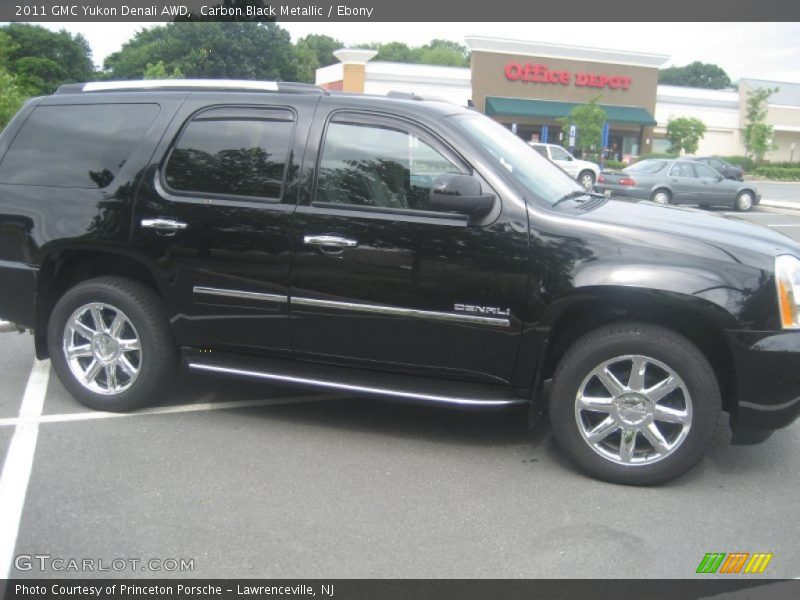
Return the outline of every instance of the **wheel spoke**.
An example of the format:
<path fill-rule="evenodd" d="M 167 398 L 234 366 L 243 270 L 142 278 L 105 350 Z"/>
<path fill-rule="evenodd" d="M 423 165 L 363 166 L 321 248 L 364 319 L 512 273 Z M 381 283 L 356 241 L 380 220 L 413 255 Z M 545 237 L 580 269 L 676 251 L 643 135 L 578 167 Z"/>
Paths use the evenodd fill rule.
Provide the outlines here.
<path fill-rule="evenodd" d="M 578 407 L 585 410 L 608 413 L 611 411 L 613 406 L 611 398 L 602 398 L 585 396 L 581 394 L 577 399 Z"/>
<path fill-rule="evenodd" d="M 126 339 L 118 340 L 119 347 L 121 352 L 137 351 L 141 349 L 141 345 L 139 340 L 134 338 L 135 339 Z"/>
<path fill-rule="evenodd" d="M 106 378 L 107 388 L 112 391 L 118 387 L 117 378 L 117 370 L 115 364 L 111 363 L 104 366 Z"/>
<path fill-rule="evenodd" d="M 587 433 L 587 438 L 590 443 L 598 443 L 607 437 L 619 428 L 616 422 L 609 416 Z"/>
<path fill-rule="evenodd" d="M 669 444 L 661 432 L 655 424 L 650 422 L 642 432 L 658 453 L 664 453 L 669 451 Z"/>
<path fill-rule="evenodd" d="M 624 429 L 621 433 L 620 440 L 621 438 L 620 447 L 620 459 L 626 463 L 630 463 L 632 460 L 635 448 L 638 430 L 634 429 Z"/>
<path fill-rule="evenodd" d="M 689 416 L 687 411 L 674 409 L 666 406 L 656 406 L 655 410 L 654 419 L 658 421 L 681 424 L 682 425 L 686 425 L 689 421 Z"/>
<path fill-rule="evenodd" d="M 632 363 L 628 386 L 631 390 L 638 391 L 644 391 L 645 371 L 646 371 L 647 361 L 642 357 L 638 356 L 632 359 Z"/>
<path fill-rule="evenodd" d="M 125 316 L 121 312 L 117 312 L 109 328 L 108 332 L 113 338 L 118 338 L 124 325 L 126 320 Z"/>
<path fill-rule="evenodd" d="M 67 348 L 67 357 L 70 359 L 82 357 L 87 357 L 92 355 L 91 345 L 87 344 L 83 345 L 77 346 L 72 346 Z"/>
<path fill-rule="evenodd" d="M 621 395 L 624 391 L 624 386 L 608 368 L 604 367 L 595 371 L 596 376 L 611 395 L 614 397 Z"/>
<path fill-rule="evenodd" d="M 100 306 L 92 306 L 90 310 L 94 325 L 97 332 L 105 332 L 106 329 L 101 310 Z"/>
<path fill-rule="evenodd" d="M 89 366 L 84 372 L 84 378 L 87 383 L 92 383 L 95 381 L 101 370 L 102 366 L 100 362 L 94 359 Z"/>
<path fill-rule="evenodd" d="M 646 389 L 645 393 L 649 399 L 655 403 L 657 403 L 672 392 L 679 388 L 679 384 L 675 378 L 675 377 L 671 375 L 653 387 Z"/>
<path fill-rule="evenodd" d="M 139 370 L 135 368 L 125 355 L 121 355 L 118 360 L 118 364 L 121 369 L 129 378 L 133 378 Z"/>
<path fill-rule="evenodd" d="M 93 330 L 76 318 L 70 324 L 70 328 L 79 335 L 84 338 L 91 341 L 98 332 Z"/>

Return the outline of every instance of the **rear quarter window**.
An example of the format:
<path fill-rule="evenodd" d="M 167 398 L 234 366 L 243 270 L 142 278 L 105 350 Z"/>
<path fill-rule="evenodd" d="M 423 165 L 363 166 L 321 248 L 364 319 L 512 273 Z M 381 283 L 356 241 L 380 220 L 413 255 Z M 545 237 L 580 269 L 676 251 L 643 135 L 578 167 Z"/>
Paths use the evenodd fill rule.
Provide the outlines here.
<path fill-rule="evenodd" d="M 79 105 L 38 106 L 32 113 L 14 139 L 0 166 L 0 183 L 23 185 L 90 189 L 103 188 L 111 184 L 159 112 L 158 104 L 95 104 Z"/>

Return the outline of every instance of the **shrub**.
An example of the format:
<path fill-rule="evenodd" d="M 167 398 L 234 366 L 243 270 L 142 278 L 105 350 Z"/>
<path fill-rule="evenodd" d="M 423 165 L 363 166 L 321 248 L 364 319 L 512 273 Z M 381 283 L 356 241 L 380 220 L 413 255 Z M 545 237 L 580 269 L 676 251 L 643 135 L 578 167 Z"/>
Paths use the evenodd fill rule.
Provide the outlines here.
<path fill-rule="evenodd" d="M 648 154 L 644 154 L 640 155 L 636 158 L 634 162 L 638 162 L 643 160 L 652 159 L 671 159 L 678 158 L 678 156 L 674 154 L 668 153 L 650 153 Z"/>
<path fill-rule="evenodd" d="M 800 166 L 790 167 L 766 166 L 760 166 L 755 169 L 754 174 L 759 177 L 783 181 L 800 181 Z"/>
<path fill-rule="evenodd" d="M 611 160 L 606 160 L 604 165 L 604 169 L 617 170 L 623 169 L 628 166 L 625 162 L 621 161 Z"/>

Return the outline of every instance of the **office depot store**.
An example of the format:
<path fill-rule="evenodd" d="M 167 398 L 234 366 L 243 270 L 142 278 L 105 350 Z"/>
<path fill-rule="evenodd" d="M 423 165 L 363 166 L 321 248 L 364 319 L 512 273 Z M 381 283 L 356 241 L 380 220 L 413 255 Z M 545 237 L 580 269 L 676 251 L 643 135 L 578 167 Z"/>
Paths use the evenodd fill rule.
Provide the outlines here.
<path fill-rule="evenodd" d="M 596 98 L 608 116 L 608 148 L 619 158 L 625 160 L 644 153 L 665 151 L 669 145 L 664 136 L 668 119 L 691 115 L 703 121 L 707 129 L 697 154 L 744 155 L 741 132 L 744 125 L 744 107 L 746 90 L 756 87 L 779 87 L 780 91 L 770 99 L 768 122 L 773 125 L 778 149 L 766 157 L 774 161 L 800 160 L 800 85 L 747 79 L 740 80 L 738 89 L 712 90 L 658 85 L 658 70 L 670 60 L 668 55 L 471 36 L 464 40 L 471 53 L 471 68 L 459 68 L 372 61 L 375 51 L 346 48 L 335 53 L 341 62 L 317 70 L 317 84 L 332 90 L 385 94 L 391 91 L 412 92 L 424 97 L 439 98 L 464 105 L 470 102 L 479 110 L 513 130 L 523 139 L 569 145 L 569 135 L 558 119 L 569 115 L 573 107 Z"/>

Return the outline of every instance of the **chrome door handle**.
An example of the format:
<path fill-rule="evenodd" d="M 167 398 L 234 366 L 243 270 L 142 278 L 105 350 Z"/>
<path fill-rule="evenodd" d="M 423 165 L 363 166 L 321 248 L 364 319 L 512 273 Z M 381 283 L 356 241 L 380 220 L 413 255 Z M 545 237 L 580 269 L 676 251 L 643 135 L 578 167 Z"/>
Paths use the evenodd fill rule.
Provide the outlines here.
<path fill-rule="evenodd" d="M 333 248 L 349 248 L 358 247 L 358 242 L 357 241 L 341 237 L 328 235 L 317 235 L 313 236 L 304 236 L 303 240 L 306 245 L 310 245 Z"/>
<path fill-rule="evenodd" d="M 158 232 L 174 232 L 178 230 L 182 230 L 187 228 L 187 224 L 183 222 L 167 219 L 156 218 L 152 219 L 141 219 L 141 226 L 144 228 L 149 228 L 154 229 Z"/>

